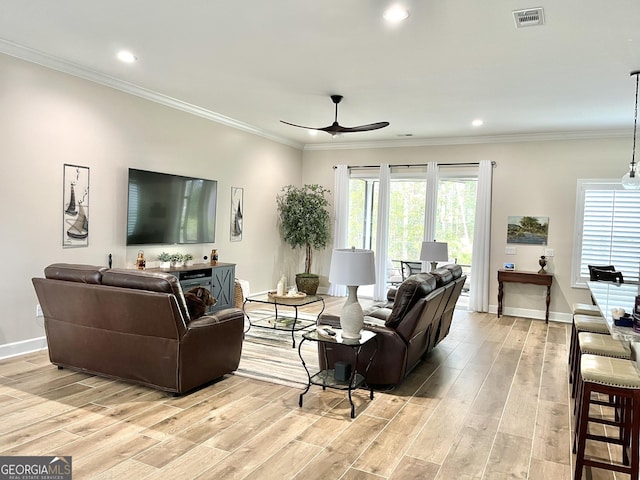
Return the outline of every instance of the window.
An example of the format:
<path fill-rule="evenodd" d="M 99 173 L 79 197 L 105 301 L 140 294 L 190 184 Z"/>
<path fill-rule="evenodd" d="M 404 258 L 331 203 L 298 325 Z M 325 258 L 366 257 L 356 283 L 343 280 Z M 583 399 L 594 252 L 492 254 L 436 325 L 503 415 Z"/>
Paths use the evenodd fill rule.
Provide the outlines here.
<path fill-rule="evenodd" d="M 447 242 L 449 246 L 449 257 L 463 266 L 466 273 L 470 272 L 474 228 L 477 182 L 477 172 L 456 168 L 442 168 L 439 173 L 438 200 L 435 231 L 437 240 Z M 424 236 L 424 225 L 426 186 L 425 171 L 414 166 L 410 169 L 392 168 L 390 187 L 388 259 L 397 261 L 394 267 L 399 267 L 398 261 L 419 261 L 421 246 Z M 355 170 L 351 172 L 349 199 L 349 215 L 348 236 L 349 244 L 361 248 L 375 249 L 375 240 L 379 189 L 378 174 L 377 169 L 373 171 Z"/>
<path fill-rule="evenodd" d="M 572 286 L 583 286 L 589 279 L 588 265 L 613 265 L 623 274 L 625 281 L 637 282 L 640 274 L 640 222 L 637 217 L 640 210 L 640 191 L 624 190 L 618 180 L 578 180 L 576 214 L 576 230 L 574 242 L 574 254 L 572 272 Z"/>

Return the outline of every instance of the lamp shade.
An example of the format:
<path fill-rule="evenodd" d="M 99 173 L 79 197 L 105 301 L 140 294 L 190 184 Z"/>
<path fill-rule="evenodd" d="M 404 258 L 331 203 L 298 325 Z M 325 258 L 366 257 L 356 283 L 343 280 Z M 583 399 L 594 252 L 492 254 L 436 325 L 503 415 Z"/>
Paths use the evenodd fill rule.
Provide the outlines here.
<path fill-rule="evenodd" d="M 369 250 L 350 248 L 352 249 L 334 249 L 332 253 L 329 281 L 332 283 L 349 286 L 368 285 L 375 283 L 374 251 Z"/>
<path fill-rule="evenodd" d="M 448 244 L 445 242 L 434 242 L 423 242 L 421 247 L 420 260 L 427 261 L 446 261 L 449 259 L 448 252 Z"/>

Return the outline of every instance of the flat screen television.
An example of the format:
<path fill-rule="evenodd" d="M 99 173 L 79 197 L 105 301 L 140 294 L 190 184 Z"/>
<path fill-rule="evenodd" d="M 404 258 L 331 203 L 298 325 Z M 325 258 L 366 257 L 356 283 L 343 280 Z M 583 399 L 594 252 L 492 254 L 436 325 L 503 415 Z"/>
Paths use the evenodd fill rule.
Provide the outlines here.
<path fill-rule="evenodd" d="M 128 176 L 127 245 L 215 243 L 216 208 L 217 204 L 217 181 L 142 170 L 130 168 Z"/>

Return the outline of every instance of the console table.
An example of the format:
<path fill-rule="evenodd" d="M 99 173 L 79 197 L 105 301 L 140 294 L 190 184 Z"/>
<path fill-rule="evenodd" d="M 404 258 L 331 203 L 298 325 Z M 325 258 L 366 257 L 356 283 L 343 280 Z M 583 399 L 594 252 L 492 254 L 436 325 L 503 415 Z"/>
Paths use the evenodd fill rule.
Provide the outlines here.
<path fill-rule="evenodd" d="M 146 270 L 156 272 L 169 273 L 177 277 L 180 283 L 182 288 L 185 292 L 192 288 L 201 286 L 209 289 L 217 301 L 216 305 L 209 308 L 208 313 L 213 312 L 234 306 L 235 270 L 235 264 L 219 262 L 215 265 L 205 264 L 197 264 L 187 267 L 173 267 L 168 269 L 152 268 Z"/>
<path fill-rule="evenodd" d="M 497 316 L 500 317 L 502 315 L 504 291 L 504 283 L 508 282 L 539 285 L 547 287 L 545 320 L 548 324 L 549 316 L 549 308 L 551 297 L 551 287 L 553 279 L 553 274 L 511 270 L 498 270 L 498 309 Z"/>

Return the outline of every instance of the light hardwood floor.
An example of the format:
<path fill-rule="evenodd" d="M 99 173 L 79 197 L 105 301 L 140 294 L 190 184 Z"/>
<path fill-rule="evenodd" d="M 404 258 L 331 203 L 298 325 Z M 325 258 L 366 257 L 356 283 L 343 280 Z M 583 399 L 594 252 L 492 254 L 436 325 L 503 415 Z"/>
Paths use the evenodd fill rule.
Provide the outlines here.
<path fill-rule="evenodd" d="M 354 393 L 358 416 L 352 421 L 344 392 L 311 387 L 302 408 L 297 407 L 300 390 L 232 375 L 192 393 L 178 398 L 153 390 L 56 368 L 48 362 L 46 351 L 0 361 L 0 455 L 72 455 L 74 479 L 166 479 L 170 478 L 191 479 L 435 479 L 448 480 L 521 478 L 562 480 L 572 478 L 570 402 L 567 381 L 567 354 L 570 325 L 517 318 L 456 311 L 451 333 L 399 387 L 389 392 L 376 392 L 372 402 L 365 390 Z M 338 311 L 344 299 L 328 299 L 328 310 Z M 596 479 L 615 477 L 593 474 Z"/>

